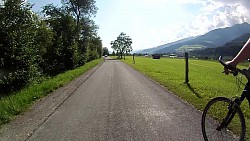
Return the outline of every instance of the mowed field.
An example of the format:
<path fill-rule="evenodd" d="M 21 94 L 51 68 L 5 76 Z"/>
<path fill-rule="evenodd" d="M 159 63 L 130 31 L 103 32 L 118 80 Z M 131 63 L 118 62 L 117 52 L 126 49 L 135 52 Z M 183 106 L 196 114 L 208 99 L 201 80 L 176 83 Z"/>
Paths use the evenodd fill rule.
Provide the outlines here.
<path fill-rule="evenodd" d="M 241 85 L 242 90 L 238 90 L 236 83 L 236 79 L 231 75 L 226 75 L 222 74 L 223 66 L 219 62 L 202 60 L 189 59 L 189 84 L 184 83 L 185 81 L 185 60 L 176 58 L 167 58 L 155 59 L 144 57 L 135 57 L 135 63 L 134 65 L 132 57 L 126 57 L 126 60 L 122 60 L 135 69 L 141 72 L 148 77 L 154 80 L 167 89 L 183 99 L 184 100 L 193 105 L 198 109 L 202 111 L 210 99 L 220 96 L 224 96 L 229 98 L 233 97 L 237 95 L 240 96 L 244 85 Z M 244 114 L 246 121 L 247 132 L 246 133 L 248 140 L 250 135 L 250 108 L 246 99 L 242 104 L 241 108 Z M 246 79 L 242 77 L 242 80 L 245 84 Z M 238 67 L 244 68 L 244 66 L 240 66 Z"/>

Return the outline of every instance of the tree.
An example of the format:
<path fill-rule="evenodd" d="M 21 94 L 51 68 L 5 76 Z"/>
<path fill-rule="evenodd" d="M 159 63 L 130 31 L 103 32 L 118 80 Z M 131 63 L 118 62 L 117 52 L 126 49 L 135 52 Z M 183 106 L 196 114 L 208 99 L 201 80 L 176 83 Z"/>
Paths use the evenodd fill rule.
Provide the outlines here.
<path fill-rule="evenodd" d="M 76 34 L 76 41 L 78 46 L 79 60 L 78 65 L 82 65 L 86 62 L 90 61 L 94 58 L 97 58 L 94 56 L 101 56 L 100 52 L 102 47 L 99 49 L 95 50 L 91 49 L 94 48 L 93 45 L 93 39 L 97 39 L 98 38 L 97 34 L 97 30 L 98 28 L 95 24 L 93 20 L 90 19 L 91 16 L 95 16 L 96 12 L 97 12 L 97 8 L 95 5 L 96 1 L 94 0 L 61 0 L 63 4 L 65 9 L 71 14 L 76 21 L 76 32 L 79 34 Z M 99 42 L 94 42 L 97 43 Z"/>
<path fill-rule="evenodd" d="M 71 69 L 73 69 L 78 66 L 77 62 L 78 62 L 79 55 L 77 51 L 78 46 L 77 45 L 76 38 L 78 33 L 76 31 L 76 24 L 75 20 L 63 7 L 59 8 L 52 5 L 48 5 L 46 6 L 45 6 L 43 11 L 46 15 L 47 26 L 53 31 L 53 43 L 44 55 L 43 57 L 44 59 L 44 65 L 43 67 L 45 72 L 50 75 L 55 75 L 61 72 Z"/>
<path fill-rule="evenodd" d="M 77 27 L 79 31 L 80 29 L 80 19 L 86 17 L 93 15 L 95 15 L 97 11 L 97 7 L 95 5 L 95 0 L 62 0 L 62 2 L 72 13 L 73 11 L 73 16 L 74 14 L 77 20 Z"/>
<path fill-rule="evenodd" d="M 88 50 L 89 48 L 88 55 L 88 59 L 89 59 L 88 61 L 94 60 L 101 57 L 102 53 L 102 43 L 99 37 L 92 37 L 89 43 Z"/>
<path fill-rule="evenodd" d="M 77 67 L 83 65 L 87 62 L 102 57 L 102 42 L 100 38 L 97 34 L 98 27 L 95 25 L 94 21 L 89 18 L 95 14 L 97 9 L 95 6 L 95 0 L 61 0 L 69 3 L 60 7 L 56 7 L 52 5 L 45 6 L 43 10 L 44 17 L 42 19 L 31 10 L 32 6 L 25 0 L 5 0 L 0 3 L 0 81 L 0 94 L 3 93 L 19 89 L 27 85 L 31 82 L 37 81 L 42 75 L 56 75 L 60 73 Z"/>
<path fill-rule="evenodd" d="M 104 47 L 103 50 L 103 56 L 108 55 L 109 55 L 109 51 L 107 47 Z"/>
<path fill-rule="evenodd" d="M 110 45 L 111 43 L 111 47 L 114 51 L 115 53 L 115 51 L 118 52 L 119 51 L 118 47 L 118 43 L 117 40 L 113 40 L 115 41 L 111 41 Z M 118 55 L 118 57 L 119 57 L 119 56 Z"/>
<path fill-rule="evenodd" d="M 126 56 L 128 52 L 129 53 L 133 51 L 132 46 L 132 39 L 131 38 L 127 36 L 125 39 L 124 43 L 125 49 L 124 60 L 125 58 L 125 54 Z"/>
<path fill-rule="evenodd" d="M 116 54 L 114 50 L 113 49 L 112 56 L 115 56 Z"/>
<path fill-rule="evenodd" d="M 117 51 L 120 55 L 120 59 L 121 57 L 122 59 L 123 55 L 125 60 L 125 53 L 128 53 L 132 51 L 133 50 L 132 47 L 132 39 L 123 32 L 121 32 L 119 36 L 118 36 L 116 40 L 112 41 L 111 42 L 111 48 L 115 51 Z"/>
<path fill-rule="evenodd" d="M 34 22 L 34 15 L 31 11 L 31 6 L 27 3 L 20 0 L 9 0 L 4 2 L 4 6 L 0 7 L 0 63 L 0 67 L 4 72 L 3 78 L 0 78 L 0 93 L 2 90 L 11 91 L 15 90 L 27 84 L 38 76 L 40 76 L 40 71 L 38 66 L 40 58 L 40 52 L 36 45 L 35 39 L 36 33 L 36 26 Z"/>

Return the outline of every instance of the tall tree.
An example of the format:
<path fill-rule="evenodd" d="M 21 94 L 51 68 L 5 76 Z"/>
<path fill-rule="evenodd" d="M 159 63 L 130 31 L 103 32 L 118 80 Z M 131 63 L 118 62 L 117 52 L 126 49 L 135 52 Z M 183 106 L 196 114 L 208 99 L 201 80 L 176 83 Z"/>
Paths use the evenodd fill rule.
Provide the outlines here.
<path fill-rule="evenodd" d="M 39 49 L 36 45 L 35 41 L 36 31 L 36 26 L 34 22 L 34 15 L 31 11 L 31 6 L 27 3 L 26 3 L 21 0 L 9 0 L 4 2 L 4 6 L 0 7 L 0 66 L 1 70 L 5 72 L 3 79 L 0 80 L 0 86 L 5 88 L 0 88 L 0 92 L 2 90 L 8 89 L 14 90 L 20 87 L 25 85 L 31 81 L 37 76 L 39 75 L 39 70 L 38 63 L 40 58 Z"/>
<path fill-rule="evenodd" d="M 118 52 L 119 50 L 118 41 L 116 40 L 112 41 L 111 41 L 110 45 L 111 43 L 111 47 L 114 51 Z"/>
<path fill-rule="evenodd" d="M 96 1 L 94 0 L 61 0 L 64 5 L 65 9 L 71 13 L 76 20 L 76 30 L 78 33 L 76 37 L 76 41 L 78 42 L 79 54 L 80 52 L 79 64 L 84 64 L 84 62 L 87 62 L 91 60 L 91 58 L 95 58 L 92 54 L 94 53 L 92 48 L 91 50 L 91 47 L 92 43 L 91 43 L 93 38 L 97 38 L 97 31 L 98 27 L 95 25 L 94 21 L 89 18 L 95 15 L 97 11 L 97 7 L 95 5 Z"/>
<path fill-rule="evenodd" d="M 133 51 L 132 46 L 132 39 L 128 36 L 126 36 L 125 39 L 124 43 L 125 49 L 124 59 L 125 59 L 125 55 L 126 55 L 131 52 Z"/>
<path fill-rule="evenodd" d="M 104 47 L 103 50 L 103 57 L 105 55 L 109 55 L 109 51 L 107 47 Z"/>
<path fill-rule="evenodd" d="M 128 53 L 132 51 L 133 50 L 132 47 L 132 39 L 123 32 L 121 32 L 119 36 L 118 36 L 116 40 L 112 41 L 111 42 L 111 48 L 116 51 L 119 52 L 120 56 L 121 59 L 124 55 L 124 60 L 125 58 L 125 53 Z"/>
<path fill-rule="evenodd" d="M 81 30 L 79 34 L 78 44 L 79 52 L 81 55 L 81 60 L 85 60 L 87 62 L 92 59 L 88 58 L 90 57 L 91 47 L 93 45 L 92 41 L 97 38 L 101 41 L 97 34 L 97 29 L 99 28 L 95 25 L 94 21 L 87 18 L 83 18 L 80 20 L 81 26 Z M 97 43 L 100 45 L 102 45 L 98 43 L 99 42 L 94 42 Z"/>
<path fill-rule="evenodd" d="M 97 11 L 97 7 L 95 5 L 96 1 L 94 0 L 62 0 L 62 3 L 67 7 L 68 7 L 69 10 L 72 11 L 75 16 L 77 20 L 77 26 L 79 30 L 80 26 L 79 28 L 80 20 L 80 19 L 84 17 L 88 17 L 92 15 L 94 15 L 94 17 Z"/>
<path fill-rule="evenodd" d="M 51 75 L 55 75 L 61 72 L 71 69 L 75 68 L 77 66 L 78 58 L 77 46 L 76 37 L 77 36 L 75 20 L 66 10 L 61 7 L 62 8 L 55 7 L 52 5 L 47 5 L 46 7 L 45 5 L 43 12 L 47 15 L 46 19 L 48 27 L 52 29 L 54 37 L 53 38 L 53 43 L 44 56 L 45 66 L 44 64 L 45 72 L 46 72 Z"/>

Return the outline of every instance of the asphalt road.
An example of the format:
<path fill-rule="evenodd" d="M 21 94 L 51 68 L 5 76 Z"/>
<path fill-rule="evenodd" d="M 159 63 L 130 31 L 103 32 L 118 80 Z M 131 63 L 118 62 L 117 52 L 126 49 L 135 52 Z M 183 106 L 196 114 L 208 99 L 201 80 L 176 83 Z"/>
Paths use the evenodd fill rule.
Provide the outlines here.
<path fill-rule="evenodd" d="M 46 110 L 52 112 L 43 114 L 42 111 L 37 112 L 41 116 L 34 119 L 27 120 L 21 116 L 17 118 L 18 122 L 14 122 L 4 127 L 0 131 L 0 140 L 8 140 L 49 141 L 96 141 L 100 140 L 107 141 L 119 141 L 123 140 L 144 141 L 149 140 L 156 141 L 160 140 L 171 141 L 202 141 L 201 124 L 200 126 L 202 113 L 197 110 L 174 95 L 165 90 L 156 83 L 150 80 L 143 75 L 121 62 L 116 60 L 107 60 L 82 82 L 75 82 L 78 86 L 68 95 L 57 106 L 51 110 Z M 39 104 L 22 116 L 28 116 L 42 104 Z M 55 100 L 58 96 L 50 99 Z M 35 119 L 39 120 L 38 124 Z M 34 116 L 37 114 L 31 114 Z"/>

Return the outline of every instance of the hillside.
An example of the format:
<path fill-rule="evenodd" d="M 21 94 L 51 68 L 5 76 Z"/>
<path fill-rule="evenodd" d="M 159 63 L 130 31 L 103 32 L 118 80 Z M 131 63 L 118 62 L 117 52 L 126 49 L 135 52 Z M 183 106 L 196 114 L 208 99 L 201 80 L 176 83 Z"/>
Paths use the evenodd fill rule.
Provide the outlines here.
<path fill-rule="evenodd" d="M 190 52 L 191 55 L 194 56 L 204 58 L 218 58 L 220 56 L 224 56 L 233 57 L 237 55 L 237 54 L 241 49 L 250 37 L 250 33 L 245 33 L 247 34 L 243 34 L 243 35 L 232 40 L 220 47 L 214 48 L 209 48 L 202 50 L 198 50 Z"/>
<path fill-rule="evenodd" d="M 177 41 L 165 44 L 152 48 L 142 50 L 138 51 L 137 52 L 137 53 L 146 54 L 147 53 L 152 54 L 158 51 L 158 50 L 166 48 L 172 45 L 188 41 L 189 40 L 196 38 L 194 37 L 188 37 L 190 38 L 185 38 Z"/>
<path fill-rule="evenodd" d="M 208 48 L 213 48 L 222 46 L 227 43 L 236 38 L 242 35 L 250 32 L 250 24 L 246 23 L 241 23 L 243 24 L 237 24 L 231 27 L 221 28 L 213 30 L 203 35 L 197 37 L 186 40 L 180 40 L 180 41 L 167 44 L 159 46 L 159 48 L 156 48 L 149 53 L 160 53 L 160 54 L 176 52 L 180 51 L 184 51 L 188 50 L 189 52 L 190 47 L 198 47 L 195 49 Z"/>

